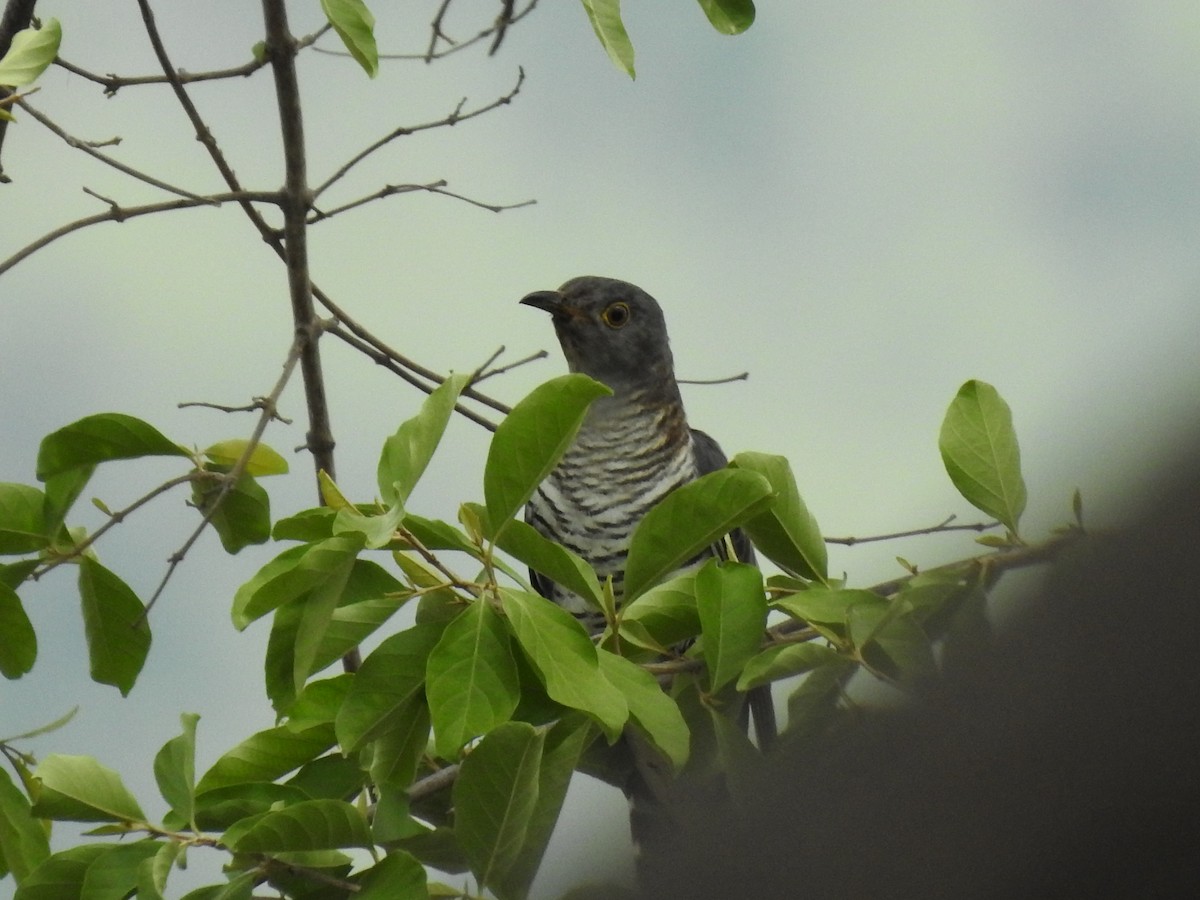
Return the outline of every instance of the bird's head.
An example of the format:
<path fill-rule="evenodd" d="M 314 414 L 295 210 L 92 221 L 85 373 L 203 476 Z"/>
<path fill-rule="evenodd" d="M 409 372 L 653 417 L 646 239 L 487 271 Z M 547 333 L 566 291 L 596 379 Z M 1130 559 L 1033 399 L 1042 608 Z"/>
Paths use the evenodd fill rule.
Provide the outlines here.
<path fill-rule="evenodd" d="M 555 291 L 538 291 L 525 296 L 520 303 L 551 313 L 555 330 L 570 370 L 585 374 L 607 385 L 619 394 L 636 388 L 674 386 L 673 362 L 662 312 L 654 298 L 636 286 L 616 279 L 594 276 L 580 276 L 568 281 Z"/>

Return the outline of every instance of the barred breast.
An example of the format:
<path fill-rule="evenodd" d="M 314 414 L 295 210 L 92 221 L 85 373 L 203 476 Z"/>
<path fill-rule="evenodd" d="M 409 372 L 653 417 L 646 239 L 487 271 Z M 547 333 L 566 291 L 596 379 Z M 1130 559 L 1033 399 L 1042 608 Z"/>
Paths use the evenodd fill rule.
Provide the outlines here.
<path fill-rule="evenodd" d="M 624 571 L 630 535 L 647 511 L 672 490 L 698 477 L 691 434 L 680 403 L 663 404 L 638 393 L 626 398 L 602 398 L 593 407 L 570 448 L 527 504 L 526 520 L 543 535 L 571 549 L 595 568 L 602 581 L 611 574 L 616 599 L 622 599 Z M 595 629 L 603 617 L 579 596 L 553 584 L 550 597 Z"/>

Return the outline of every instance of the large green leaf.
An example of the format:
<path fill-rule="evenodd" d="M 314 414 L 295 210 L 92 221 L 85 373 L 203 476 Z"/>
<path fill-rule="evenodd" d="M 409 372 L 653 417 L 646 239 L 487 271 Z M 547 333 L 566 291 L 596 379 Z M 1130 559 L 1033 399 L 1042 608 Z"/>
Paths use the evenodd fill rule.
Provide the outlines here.
<path fill-rule="evenodd" d="M 597 37 L 613 63 L 631 78 L 635 78 L 634 59 L 634 50 L 621 18 L 620 0 L 581 0 Z"/>
<path fill-rule="evenodd" d="M 14 900 L 73 900 L 80 897 L 84 880 L 91 863 L 103 855 L 113 845 L 97 844 L 76 846 L 50 856 L 23 881 L 14 896 Z"/>
<path fill-rule="evenodd" d="M 697 572 L 695 582 L 696 598 L 703 640 L 704 657 L 709 673 L 709 688 L 714 693 L 738 677 L 747 661 L 757 654 L 763 642 L 766 621 L 767 605 L 760 571 L 752 565 L 737 563 L 718 564 L 717 560 L 710 560 Z"/>
<path fill-rule="evenodd" d="M 538 800 L 540 764 L 546 732 L 525 723 L 508 722 L 491 731 L 465 759 L 453 789 L 456 836 L 480 885 L 494 888 L 518 859 Z"/>
<path fill-rule="evenodd" d="M 460 393 L 469 381 L 469 375 L 452 375 L 427 397 L 417 415 L 401 424 L 396 432 L 386 439 L 377 468 L 377 479 L 380 496 L 386 503 L 405 502 L 422 475 L 442 438 Z"/>
<path fill-rule="evenodd" d="M 361 536 L 353 533 L 334 537 L 312 544 L 289 548 L 262 567 L 254 576 L 237 590 L 233 601 L 232 616 L 235 627 L 242 629 L 258 618 L 285 603 L 298 598 L 329 579 L 338 577 L 348 558 L 352 559 L 361 550 L 363 543 Z"/>
<path fill-rule="evenodd" d="M 465 743 L 508 720 L 516 708 L 520 695 L 518 673 L 509 646 L 509 640 L 503 622 L 485 599 L 479 599 L 447 625 L 438 642 L 429 654 L 426 673 L 426 690 L 438 754 L 451 758 L 456 756 Z"/>
<path fill-rule="evenodd" d="M 145 817 L 133 795 L 125 788 L 118 774 L 90 757 L 50 754 L 38 765 L 35 774 L 41 783 L 41 790 L 33 808 L 34 815 L 49 819 L 90 822 L 99 821 L 136 823 L 145 821 Z"/>
<path fill-rule="evenodd" d="M 416 696 L 408 701 L 406 705 L 396 708 L 389 720 L 391 727 L 380 734 L 372 741 L 369 763 L 370 780 L 377 786 L 393 786 L 404 790 L 411 784 L 421 760 L 427 750 L 431 726 L 431 720 L 427 704 L 422 696 Z"/>
<path fill-rule="evenodd" d="M 0 554 L 22 554 L 37 551 L 47 546 L 49 539 L 46 533 L 45 508 L 45 496 L 41 490 L 27 485 L 16 483 L 0 483 Z"/>
<path fill-rule="evenodd" d="M 771 502 L 773 494 L 768 480 L 756 472 L 734 469 L 719 469 L 675 490 L 648 512 L 631 536 L 624 583 L 625 598 L 628 602 L 669 574 L 696 557 L 700 552 L 765 509 Z"/>
<path fill-rule="evenodd" d="M 484 494 L 493 538 L 526 502 L 568 448 L 594 400 L 611 392 L 608 388 L 581 374 L 568 374 L 542 384 L 516 405 L 510 414 L 500 423 L 490 445 L 484 476 Z"/>
<path fill-rule="evenodd" d="M 341 750 L 347 754 L 354 752 L 364 743 L 396 725 L 396 715 L 406 710 L 411 702 L 421 696 L 424 686 L 428 657 L 441 636 L 443 627 L 432 624 L 418 624 L 385 640 L 365 658 L 337 714 L 336 729 Z"/>
<path fill-rule="evenodd" d="M 837 662 L 841 658 L 837 652 L 828 647 L 810 642 L 777 645 L 767 648 L 747 662 L 737 682 L 737 688 L 742 691 L 748 691 L 754 688 L 777 680 L 802 674 L 820 666 Z"/>
<path fill-rule="evenodd" d="M 752 25 L 755 19 L 756 12 L 753 0 L 698 0 L 712 26 L 718 31 L 727 35 L 734 35 L 742 33 Z"/>
<path fill-rule="evenodd" d="M 36 634 L 17 593 L 6 584 L 0 582 L 0 674 L 9 679 L 17 679 L 32 669 L 37 654 Z"/>
<path fill-rule="evenodd" d="M 948 409 L 939 435 L 939 446 L 945 467 L 956 488 L 972 505 L 1003 523 L 1014 534 L 1018 534 L 1018 523 L 1026 503 L 1026 489 L 1020 467 L 1020 453 L 1010 408 L 992 385 L 971 379 L 963 385 Z"/>
<path fill-rule="evenodd" d="M 356 553 L 359 548 L 352 544 L 337 560 L 325 569 L 326 577 L 310 591 L 302 603 L 293 652 L 293 677 L 295 690 L 299 692 L 309 676 L 317 671 L 317 662 L 325 636 L 334 612 L 341 601 L 344 590 L 354 566 Z"/>
<path fill-rule="evenodd" d="M 676 702 L 662 690 L 656 679 L 644 669 L 627 659 L 602 649 L 598 651 L 602 672 L 623 694 L 629 707 L 631 719 L 653 745 L 668 758 L 678 772 L 687 761 L 690 750 L 690 732 Z"/>
<path fill-rule="evenodd" d="M 102 900 L 127 897 L 137 885 L 142 864 L 156 855 L 167 844 L 157 840 L 141 840 L 129 844 L 110 846 L 88 866 L 80 894 L 81 900 Z"/>
<path fill-rule="evenodd" d="M 7 866 L 17 884 L 21 884 L 29 873 L 49 857 L 50 853 L 47 833 L 41 822 L 34 818 L 29 800 L 14 784 L 5 769 L 0 768 L 0 862 Z"/>
<path fill-rule="evenodd" d="M 159 455 L 190 457 L 190 453 L 184 448 L 172 442 L 149 424 L 137 418 L 119 413 L 103 413 L 85 417 L 50 434 L 43 439 L 39 449 L 36 473 L 39 480 L 45 480 L 67 470 L 112 460 L 129 459 Z"/>
<path fill-rule="evenodd" d="M 328 750 L 336 741 L 333 725 L 328 724 L 296 733 L 285 726 L 279 726 L 256 733 L 222 755 L 200 780 L 196 788 L 197 796 L 218 788 L 255 782 L 272 781 L 310 761 Z"/>
<path fill-rule="evenodd" d="M 154 855 L 142 861 L 138 868 L 136 900 L 165 900 L 164 893 L 168 876 L 185 851 L 184 844 L 173 841 L 162 842 Z"/>
<path fill-rule="evenodd" d="M 430 894 L 427 889 L 427 875 L 422 865 L 411 855 L 402 851 L 392 851 L 368 870 L 355 876 L 361 890 L 352 896 L 357 900 L 428 900 Z"/>
<path fill-rule="evenodd" d="M 151 637 L 144 606 L 133 591 L 120 578 L 91 557 L 82 555 L 79 559 L 79 587 L 89 655 L 91 677 L 96 682 L 116 686 L 124 696 L 129 693 L 143 666 L 150 647 Z"/>
<path fill-rule="evenodd" d="M 564 547 L 543 537 L 536 529 L 521 520 L 512 520 L 496 540 L 499 548 L 565 588 L 592 602 L 598 609 L 601 605 L 602 591 L 594 570 L 581 557 Z"/>
<path fill-rule="evenodd" d="M 805 578 L 825 582 L 827 575 L 827 548 L 817 523 L 801 499 L 788 461 L 782 456 L 745 452 L 737 455 L 731 462 L 732 467 L 758 472 L 768 480 L 775 495 L 774 502 L 762 513 L 748 520 L 743 527 L 758 550 L 786 571 Z"/>
<path fill-rule="evenodd" d="M 582 625 L 568 612 L 540 596 L 505 587 L 501 589 L 503 609 L 520 646 L 551 698 L 562 705 L 589 714 L 598 721 L 610 739 L 615 739 L 628 718 L 629 710 L 622 694 L 604 676 L 600 668 L 596 649 Z"/>
<path fill-rule="evenodd" d="M 166 742 L 154 759 L 154 774 L 161 794 L 176 815 L 185 822 L 192 823 L 195 815 L 195 744 L 196 726 L 200 716 L 186 713 L 181 715 L 182 733 Z"/>
<path fill-rule="evenodd" d="M 695 572 L 689 572 L 663 582 L 649 589 L 623 607 L 620 614 L 620 631 L 622 638 L 646 648 L 666 653 L 675 645 L 695 637 L 701 632 L 695 596 Z"/>
<path fill-rule="evenodd" d="M 362 0 L 321 0 L 321 6 L 329 22 L 342 40 L 345 47 L 372 79 L 378 73 L 378 52 L 373 32 L 375 21 L 370 11 Z"/>
<path fill-rule="evenodd" d="M 11 87 L 21 87 L 32 83 L 56 58 L 61 38 L 61 27 L 57 19 L 51 18 L 38 29 L 26 28 L 13 35 L 9 50 L 0 61 L 0 85 Z"/>
<path fill-rule="evenodd" d="M 362 813 L 350 804 L 340 800 L 318 799 L 299 803 L 261 815 L 249 829 L 237 835 L 232 847 L 236 852 L 273 853 L 335 849 L 352 847 L 369 848 L 372 844 L 370 833 Z"/>

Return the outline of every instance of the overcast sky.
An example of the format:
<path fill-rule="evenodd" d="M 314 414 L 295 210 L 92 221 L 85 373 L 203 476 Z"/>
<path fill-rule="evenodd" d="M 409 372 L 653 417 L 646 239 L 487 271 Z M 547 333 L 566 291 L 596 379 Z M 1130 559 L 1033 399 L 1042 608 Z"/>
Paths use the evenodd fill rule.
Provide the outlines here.
<path fill-rule="evenodd" d="M 1200 8 L 1193 2 L 760 2 L 758 23 L 740 38 L 718 36 L 692 0 L 626 5 L 626 22 L 638 53 L 635 83 L 608 62 L 577 2 L 546 2 L 511 31 L 495 57 L 473 48 L 438 63 L 388 62 L 374 81 L 341 57 L 305 53 L 300 68 L 313 182 L 382 133 L 488 103 L 527 76 L 515 102 L 480 119 L 394 141 L 342 184 L 330 206 L 391 184 L 448 180 L 450 189 L 486 203 L 538 203 L 498 215 L 443 197 L 401 195 L 319 225 L 311 235 L 314 280 L 392 346 L 439 370 L 472 370 L 503 343 L 511 360 L 545 347 L 552 357 L 486 384 L 508 403 L 564 368 L 547 318 L 515 301 L 580 273 L 618 276 L 645 287 L 664 306 L 680 376 L 709 379 L 749 371 L 749 381 L 684 389 L 690 419 L 725 445 L 788 455 L 808 504 L 828 535 L 862 535 L 933 524 L 951 513 L 978 520 L 947 480 L 935 444 L 944 409 L 965 379 L 990 381 L 1012 405 L 1030 496 L 1025 531 L 1034 540 L 1067 518 L 1076 486 L 1094 523 L 1113 522 L 1200 421 Z M 85 414 L 113 409 L 145 418 L 179 442 L 200 445 L 250 433 L 251 420 L 175 405 L 186 400 L 241 404 L 271 388 L 291 338 L 284 271 L 232 205 L 102 226 L 64 238 L 0 278 L 0 480 L 31 482 L 40 437 Z M 92 754 L 121 772 L 151 815 L 161 814 L 150 763 L 185 711 L 201 712 L 199 769 L 248 732 L 272 724 L 260 673 L 267 622 L 236 634 L 227 615 L 234 589 L 280 548 L 250 549 L 230 563 L 210 534 L 185 562 L 153 614 L 154 649 L 130 699 L 89 683 L 73 574 L 63 570 L 22 592 L 39 633 L 40 657 L 30 676 L 0 685 L 0 736 L 34 728 L 79 703 L 76 721 L 30 750 Z M 129 87 L 110 100 L 86 80 L 54 69 L 30 101 L 80 139 L 123 139 L 105 152 L 199 193 L 223 188 L 167 89 Z M 4 166 L 15 182 L 0 187 L 0 259 L 62 223 L 103 209 L 82 187 L 130 206 L 164 195 L 80 156 L 24 115 L 4 144 Z M 369 500 L 380 441 L 419 405 L 420 395 L 333 340 L 324 343 L 342 490 Z M 192 94 L 245 185 L 270 190 L 283 182 L 270 76 L 193 87 Z M 159 3 L 160 26 L 177 66 L 194 71 L 241 64 L 262 33 L 258 2 Z M 38 14 L 63 22 L 63 57 L 94 71 L 133 74 L 155 71 L 134 3 L 42 2 Z M 539 888 L 543 897 L 603 869 L 626 828 L 619 796 L 578 791 Z M 195 521 L 180 495 L 169 495 L 99 546 L 100 558 L 145 597 Z M 412 502 L 419 511 L 453 520 L 458 502 L 479 499 L 488 434 L 462 420 Z M 831 565 L 860 586 L 896 574 L 896 554 L 928 566 L 972 552 L 970 538 L 954 537 L 834 551 Z M 273 426 L 266 440 L 294 459 L 292 476 L 267 483 L 277 517 L 315 503 L 307 458 L 290 453 L 305 433 L 299 383 L 283 399 L 292 428 Z M 375 4 L 382 49 L 421 51 L 435 3 Z M 98 475 L 89 492 L 117 509 L 180 467 L 157 462 L 116 465 Z M 492 20 L 495 0 L 457 0 L 445 28 L 464 39 Z M 317 2 L 288 4 L 297 34 L 319 26 Z M 77 521 L 94 529 L 101 519 L 82 502 Z"/>

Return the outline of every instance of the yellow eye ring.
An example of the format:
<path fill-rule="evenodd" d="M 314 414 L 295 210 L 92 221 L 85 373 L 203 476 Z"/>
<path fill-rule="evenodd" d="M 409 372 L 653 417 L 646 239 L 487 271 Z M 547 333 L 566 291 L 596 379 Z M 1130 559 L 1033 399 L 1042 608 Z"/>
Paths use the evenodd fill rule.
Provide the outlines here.
<path fill-rule="evenodd" d="M 624 327 L 630 319 L 631 315 L 631 311 L 629 305 L 623 301 L 619 301 L 610 305 L 602 312 L 601 317 L 602 321 L 611 328 L 618 329 Z"/>

